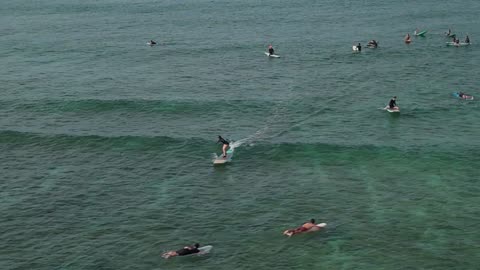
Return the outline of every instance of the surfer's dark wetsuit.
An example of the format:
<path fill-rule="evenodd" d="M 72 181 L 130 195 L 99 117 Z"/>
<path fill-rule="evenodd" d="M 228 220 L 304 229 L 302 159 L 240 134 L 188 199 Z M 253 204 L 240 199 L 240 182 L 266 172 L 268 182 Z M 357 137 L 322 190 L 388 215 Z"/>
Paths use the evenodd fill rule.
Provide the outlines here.
<path fill-rule="evenodd" d="M 224 139 L 220 136 L 218 136 L 218 142 L 219 142 L 225 145 L 229 145 L 229 142 Z"/>
<path fill-rule="evenodd" d="M 177 255 L 179 256 L 183 256 L 193 254 L 200 252 L 200 250 L 196 247 L 187 247 L 189 248 L 184 248 L 176 251 Z"/>
<path fill-rule="evenodd" d="M 269 48 L 268 50 L 270 55 L 273 55 L 274 53 L 274 49 L 273 48 Z"/>
<path fill-rule="evenodd" d="M 396 106 L 396 102 L 395 99 L 391 99 L 389 103 L 389 107 L 392 108 L 394 108 Z"/>

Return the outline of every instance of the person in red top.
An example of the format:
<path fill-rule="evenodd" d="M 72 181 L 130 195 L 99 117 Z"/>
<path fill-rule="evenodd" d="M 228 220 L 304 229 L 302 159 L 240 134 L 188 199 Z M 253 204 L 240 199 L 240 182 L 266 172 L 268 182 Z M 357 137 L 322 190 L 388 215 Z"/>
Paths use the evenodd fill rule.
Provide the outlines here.
<path fill-rule="evenodd" d="M 309 231 L 315 228 L 320 228 L 315 223 L 315 219 L 311 219 L 310 221 L 305 223 L 299 227 L 295 229 L 290 229 L 283 232 L 284 235 L 291 236 L 298 233 L 305 232 Z"/>

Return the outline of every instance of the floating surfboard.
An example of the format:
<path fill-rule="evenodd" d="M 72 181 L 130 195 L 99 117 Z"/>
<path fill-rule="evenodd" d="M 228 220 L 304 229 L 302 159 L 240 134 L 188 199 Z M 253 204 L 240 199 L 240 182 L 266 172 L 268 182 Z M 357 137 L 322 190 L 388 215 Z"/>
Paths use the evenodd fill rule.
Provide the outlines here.
<path fill-rule="evenodd" d="M 146 44 L 150 46 L 154 46 L 158 43 L 155 43 L 147 42 Z"/>
<path fill-rule="evenodd" d="M 460 42 L 458 43 L 450 42 L 446 42 L 446 45 L 449 46 L 456 46 L 458 47 L 463 46 L 467 46 L 471 44 L 469 43 Z"/>
<path fill-rule="evenodd" d="M 267 56 L 275 58 L 280 58 L 280 56 L 275 54 L 271 54 L 267 52 L 264 52 Z"/>
<path fill-rule="evenodd" d="M 414 34 L 415 36 L 419 36 L 424 37 L 425 35 L 428 31 L 429 30 L 424 30 L 426 31 L 422 31 Z"/>
<path fill-rule="evenodd" d="M 224 164 L 231 161 L 231 159 L 233 156 L 234 151 L 233 148 L 231 148 L 226 152 L 227 156 L 225 157 L 223 157 L 223 153 L 222 153 L 216 157 L 213 161 L 214 166 L 215 165 L 219 165 Z"/>
<path fill-rule="evenodd" d="M 462 99 L 469 100 L 473 100 L 474 98 L 473 96 L 465 94 L 464 93 L 462 97 L 461 97 L 459 92 L 455 92 L 451 94 L 454 95 L 452 96 Z"/>
<path fill-rule="evenodd" d="M 213 247 L 214 246 L 208 245 L 206 246 L 204 246 L 199 248 L 200 252 L 199 253 L 195 253 L 195 254 L 200 255 L 209 253 Z"/>
<path fill-rule="evenodd" d="M 391 108 L 387 105 L 385 108 L 385 110 L 386 110 L 390 113 L 399 113 L 400 111 L 399 107 L 397 106 L 393 108 Z"/>

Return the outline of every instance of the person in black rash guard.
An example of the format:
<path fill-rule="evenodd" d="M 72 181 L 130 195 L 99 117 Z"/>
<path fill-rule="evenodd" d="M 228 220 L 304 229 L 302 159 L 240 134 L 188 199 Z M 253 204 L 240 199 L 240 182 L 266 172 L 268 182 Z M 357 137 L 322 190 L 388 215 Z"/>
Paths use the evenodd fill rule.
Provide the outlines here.
<path fill-rule="evenodd" d="M 268 49 L 269 55 L 273 55 L 274 54 L 274 50 L 272 45 L 269 45 Z"/>
<path fill-rule="evenodd" d="M 358 45 L 356 47 L 360 53 L 361 50 L 361 45 L 359 42 Z"/>
<path fill-rule="evenodd" d="M 397 106 L 396 103 L 396 96 L 395 96 L 390 100 L 389 104 L 389 108 L 392 109 L 396 107 Z"/>
<path fill-rule="evenodd" d="M 470 42 L 469 36 L 467 35 L 465 39 L 465 43 L 469 44 Z"/>
<path fill-rule="evenodd" d="M 225 157 L 226 159 L 227 154 L 226 156 L 226 151 L 229 146 L 229 142 L 228 141 L 224 139 L 223 139 L 219 134 L 217 143 L 222 143 L 223 145 L 222 150 L 224 159 Z"/>
<path fill-rule="evenodd" d="M 201 251 L 198 249 L 200 245 L 197 243 L 192 246 L 187 246 L 179 250 L 175 251 L 171 251 L 167 252 L 162 255 L 164 258 L 168 258 L 176 256 L 183 256 L 198 253 Z"/>

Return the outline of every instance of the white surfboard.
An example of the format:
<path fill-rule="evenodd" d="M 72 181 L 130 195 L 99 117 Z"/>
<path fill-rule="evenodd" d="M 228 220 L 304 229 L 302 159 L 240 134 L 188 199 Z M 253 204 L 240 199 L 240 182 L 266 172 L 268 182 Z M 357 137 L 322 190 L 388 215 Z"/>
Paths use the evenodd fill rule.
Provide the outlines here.
<path fill-rule="evenodd" d="M 386 110 L 390 113 L 399 113 L 400 111 L 399 107 L 398 106 L 393 108 L 391 108 L 388 106 L 386 106 L 385 109 Z"/>
<path fill-rule="evenodd" d="M 280 58 L 280 56 L 275 54 L 269 54 L 268 52 L 264 52 L 267 56 L 275 58 Z"/>
<path fill-rule="evenodd" d="M 195 253 L 199 255 L 200 255 L 209 253 L 213 247 L 214 246 L 208 245 L 206 246 L 205 246 L 198 248 L 200 251 L 199 253 Z"/>
<path fill-rule="evenodd" d="M 471 44 L 469 43 L 460 42 L 458 43 L 450 42 L 446 42 L 446 45 L 449 46 L 455 46 L 459 47 L 464 46 L 468 46 Z"/>
<path fill-rule="evenodd" d="M 326 227 L 327 224 L 325 223 L 319 223 L 321 224 L 317 224 L 313 227 L 307 231 L 305 232 L 312 232 L 317 231 L 325 227 Z"/>
<path fill-rule="evenodd" d="M 359 52 L 359 50 L 357 46 L 352 46 L 352 50 L 355 52 Z"/>
<path fill-rule="evenodd" d="M 226 152 L 227 156 L 225 157 L 223 157 L 223 153 L 222 153 L 216 157 L 213 161 L 214 166 L 215 165 L 219 165 L 224 164 L 231 161 L 231 159 L 233 156 L 234 151 L 233 148 L 231 148 Z"/>

